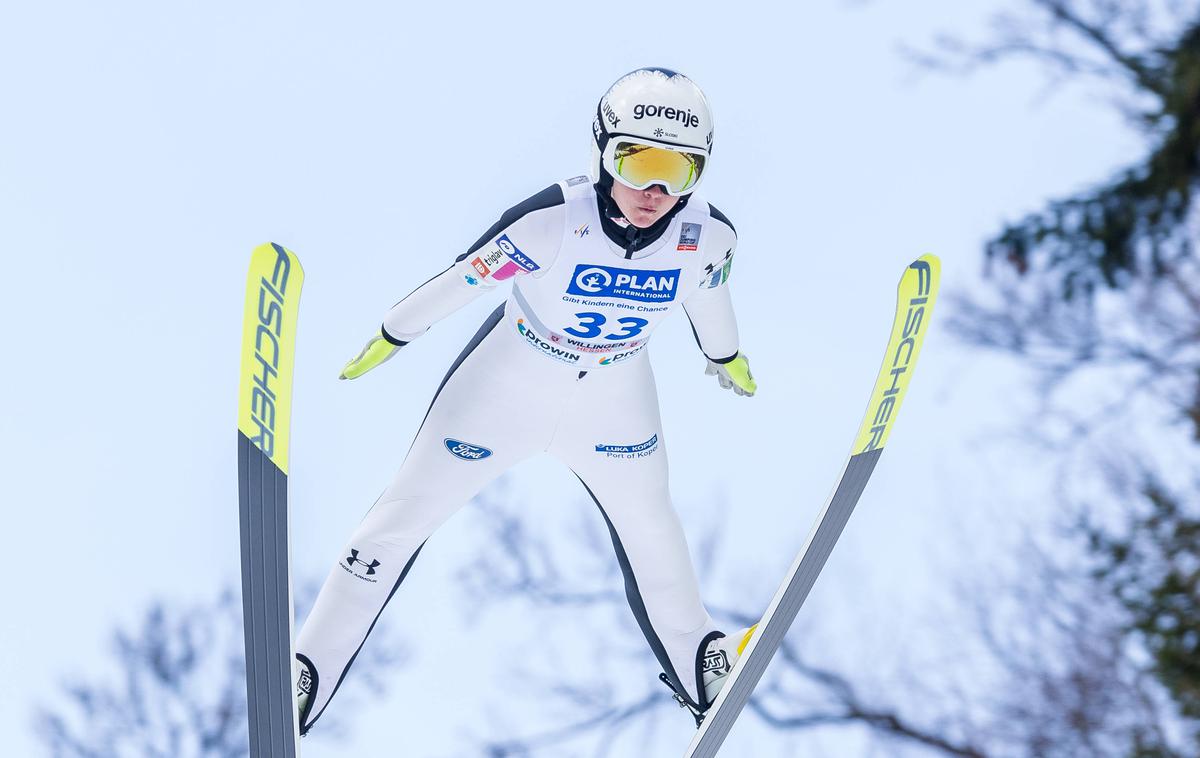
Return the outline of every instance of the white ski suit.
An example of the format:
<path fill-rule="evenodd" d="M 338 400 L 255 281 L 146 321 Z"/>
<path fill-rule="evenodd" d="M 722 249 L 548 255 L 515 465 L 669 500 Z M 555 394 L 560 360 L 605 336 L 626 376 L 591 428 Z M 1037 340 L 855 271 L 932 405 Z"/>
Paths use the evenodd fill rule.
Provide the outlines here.
<path fill-rule="evenodd" d="M 383 337 L 401 345 L 423 334 L 430 325 L 506 279 L 513 279 L 511 296 L 485 322 L 443 379 L 402 467 L 339 555 L 297 640 L 296 651 L 316 675 L 303 729 L 307 730 L 325 709 L 387 602 L 392 598 L 431 533 L 489 482 L 523 459 L 546 451 L 570 467 L 596 502 L 609 528 L 634 615 L 669 679 L 694 701 L 698 695 L 697 649 L 716 628 L 702 603 L 684 535 L 670 499 L 666 451 L 653 374 L 645 347 L 653 327 L 678 307 L 685 308 L 702 351 L 716 363 L 731 361 L 738 353 L 737 327 L 726 282 L 737 239 L 732 226 L 721 213 L 694 195 L 652 242 L 626 249 L 613 240 L 614 222 L 601 219 L 596 189 L 585 176 L 552 185 L 506 212 L 456 263 L 391 308 L 382 325 Z"/>

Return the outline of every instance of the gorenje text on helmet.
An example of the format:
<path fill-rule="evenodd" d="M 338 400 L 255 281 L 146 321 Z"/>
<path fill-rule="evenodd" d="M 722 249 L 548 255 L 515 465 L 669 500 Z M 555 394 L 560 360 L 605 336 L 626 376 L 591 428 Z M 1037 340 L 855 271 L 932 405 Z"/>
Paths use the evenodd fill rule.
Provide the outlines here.
<path fill-rule="evenodd" d="M 699 126 L 700 121 L 699 117 L 690 111 L 667 106 L 638 104 L 633 110 L 635 120 L 639 120 L 645 117 L 661 117 L 671 120 L 676 120 L 686 126 L 694 128 Z"/>

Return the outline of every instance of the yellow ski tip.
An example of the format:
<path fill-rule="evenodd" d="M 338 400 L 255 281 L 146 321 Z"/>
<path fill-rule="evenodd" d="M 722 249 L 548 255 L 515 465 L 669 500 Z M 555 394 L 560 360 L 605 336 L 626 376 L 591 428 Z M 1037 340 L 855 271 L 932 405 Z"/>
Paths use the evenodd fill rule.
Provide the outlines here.
<path fill-rule="evenodd" d="M 298 305 L 304 274 L 296 255 L 283 246 L 268 242 L 253 248 L 245 297 L 239 395 L 238 429 L 286 475 L 288 469 L 289 425 Z"/>
<path fill-rule="evenodd" d="M 922 345 L 939 289 L 941 264 L 939 258 L 932 254 L 926 254 L 911 263 L 905 271 L 898 286 L 897 309 L 892 332 L 884 359 L 868 408 L 853 449 L 854 455 L 882 448 L 886 443 L 907 388 Z"/>

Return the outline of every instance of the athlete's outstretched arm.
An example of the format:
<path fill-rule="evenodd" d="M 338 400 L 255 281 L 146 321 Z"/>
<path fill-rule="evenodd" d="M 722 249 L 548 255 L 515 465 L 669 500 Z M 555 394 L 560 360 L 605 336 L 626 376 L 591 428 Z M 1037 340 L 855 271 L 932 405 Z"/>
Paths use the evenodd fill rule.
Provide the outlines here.
<path fill-rule="evenodd" d="M 753 395 L 758 387 L 750 372 L 747 357 L 740 352 L 738 329 L 728 283 L 733 258 L 737 243 L 736 232 L 726 217 L 710 205 L 710 237 L 704 250 L 707 257 L 703 278 L 698 289 L 683 304 L 698 345 L 708 359 L 707 374 L 716 375 L 722 388 L 732 389 L 739 395 Z"/>
<path fill-rule="evenodd" d="M 421 285 L 391 308 L 385 316 L 381 328 L 381 337 L 396 346 L 401 346 L 420 336 L 434 324 L 474 300 L 483 292 L 494 288 L 498 283 L 491 279 L 480 276 L 465 258 L 461 258 L 448 268 Z"/>
<path fill-rule="evenodd" d="M 701 350 L 709 360 L 719 364 L 730 362 L 739 352 L 739 338 L 737 322 L 728 285 L 722 284 L 716 287 L 700 289 L 685 301 L 683 306 L 691 324 L 697 342 Z"/>
<path fill-rule="evenodd" d="M 739 349 L 738 329 L 728 285 L 732 262 L 737 245 L 736 231 L 726 216 L 709 203 L 710 219 L 704 232 L 704 246 L 705 264 L 699 286 L 682 304 L 691 323 L 696 340 L 701 350 L 710 361 L 719 364 L 728 363 L 736 357 Z"/>
<path fill-rule="evenodd" d="M 561 235 L 564 196 L 561 184 L 554 184 L 510 209 L 448 268 L 424 283 L 391 308 L 385 316 L 379 334 L 370 341 L 360 354 L 344 368 L 340 378 L 356 378 L 390 358 L 396 350 L 422 335 L 434 324 L 478 297 L 482 292 L 496 287 L 500 281 L 531 271 L 529 260 L 520 250 L 536 251 L 547 262 L 556 254 Z"/>

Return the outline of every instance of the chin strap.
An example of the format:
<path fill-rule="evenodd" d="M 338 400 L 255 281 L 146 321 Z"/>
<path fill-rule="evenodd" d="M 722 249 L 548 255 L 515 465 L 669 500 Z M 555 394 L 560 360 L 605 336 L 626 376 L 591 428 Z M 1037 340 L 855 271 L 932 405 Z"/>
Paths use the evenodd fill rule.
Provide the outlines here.
<path fill-rule="evenodd" d="M 626 251 L 627 257 L 632 257 L 632 253 L 649 246 L 660 238 L 673 221 L 674 217 L 686 207 L 691 195 L 682 195 L 671 210 L 651 226 L 643 229 L 634 226 L 625 220 L 621 211 L 612 197 L 611 190 L 614 179 L 602 166 L 600 172 L 600 180 L 594 183 L 602 229 L 608 238 Z"/>

